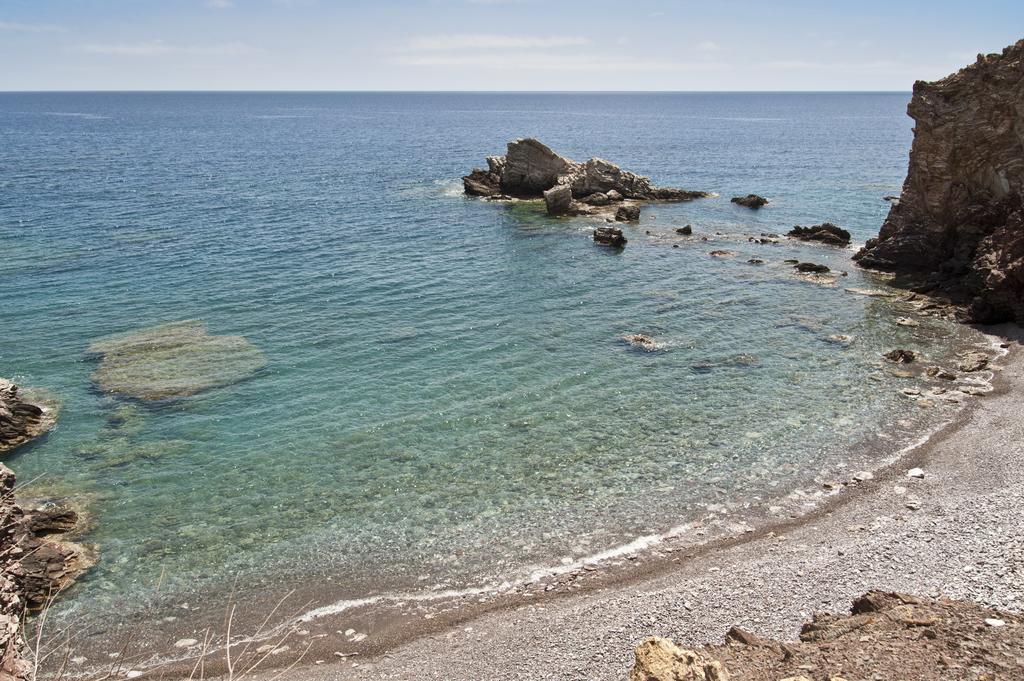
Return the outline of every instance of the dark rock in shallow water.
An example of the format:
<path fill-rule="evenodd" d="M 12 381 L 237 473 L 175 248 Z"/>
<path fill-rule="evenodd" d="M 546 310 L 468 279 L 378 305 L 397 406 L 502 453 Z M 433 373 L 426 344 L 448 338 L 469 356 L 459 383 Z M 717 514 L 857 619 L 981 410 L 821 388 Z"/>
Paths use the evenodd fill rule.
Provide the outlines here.
<path fill-rule="evenodd" d="M 911 363 L 915 361 L 917 355 L 913 351 L 904 349 L 895 349 L 883 355 L 885 359 L 895 363 Z"/>
<path fill-rule="evenodd" d="M 763 197 L 755 194 L 750 194 L 744 197 L 733 197 L 730 202 L 752 209 L 758 209 L 766 205 L 769 201 Z"/>
<path fill-rule="evenodd" d="M 620 229 L 608 227 L 598 227 L 594 233 L 594 242 L 600 244 L 620 248 L 626 246 L 627 240 Z"/>
<path fill-rule="evenodd" d="M 786 235 L 804 241 L 814 241 L 837 246 L 845 246 L 849 245 L 851 237 L 849 232 L 831 223 L 823 223 L 823 224 L 807 227 L 796 226 Z"/>
<path fill-rule="evenodd" d="M 893 205 L 877 239 L 871 239 L 854 258 L 861 266 L 898 273 L 897 283 L 924 288 L 965 305 L 968 320 L 986 323 L 1006 321 L 1024 322 L 1024 162 L 1024 77 L 1024 39 L 996 54 L 979 56 L 977 62 L 937 82 L 916 82 L 908 113 L 915 121 L 915 135 L 910 155 L 909 167 L 900 200 Z"/>
<path fill-rule="evenodd" d="M 17 385 L 5 379 L 0 379 L 0 455 L 43 434 L 53 425 L 55 418 L 55 408 L 38 404 L 21 393 Z"/>
<path fill-rule="evenodd" d="M 615 214 L 615 220 L 621 222 L 637 222 L 640 220 L 641 210 L 640 206 L 636 205 L 626 205 L 618 207 Z"/>
<path fill-rule="evenodd" d="M 578 201 L 595 194 L 602 194 L 610 203 L 624 199 L 643 200 L 684 201 L 709 196 L 706 192 L 657 187 L 647 178 L 625 170 L 603 159 L 593 158 L 581 164 L 559 155 L 536 139 L 519 139 L 508 144 L 506 157 L 488 157 L 488 170 L 476 169 L 463 178 L 466 194 L 478 196 L 504 195 L 522 199 L 540 199 L 547 190 L 557 185 L 570 186 L 573 198 Z"/>
<path fill-rule="evenodd" d="M 265 366 L 266 360 L 262 352 L 241 336 L 217 336 L 209 334 L 203 323 L 192 320 L 158 326 L 112 337 L 92 344 L 88 350 L 89 354 L 99 357 L 101 362 L 91 378 L 102 391 L 149 401 L 190 396 L 211 388 L 227 385 L 243 380 Z"/>
<path fill-rule="evenodd" d="M 815 273 L 820 274 L 829 272 L 830 268 L 826 266 L 807 262 L 800 262 L 794 265 L 794 269 L 802 273 Z"/>
<path fill-rule="evenodd" d="M 693 231 L 691 225 L 687 225 L 680 228 L 675 229 L 676 234 L 683 235 L 692 235 Z"/>

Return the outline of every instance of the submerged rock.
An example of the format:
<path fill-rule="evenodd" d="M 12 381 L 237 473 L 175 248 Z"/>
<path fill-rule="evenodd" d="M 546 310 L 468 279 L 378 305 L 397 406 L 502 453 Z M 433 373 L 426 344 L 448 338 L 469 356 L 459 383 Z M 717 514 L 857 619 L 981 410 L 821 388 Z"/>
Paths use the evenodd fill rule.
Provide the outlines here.
<path fill-rule="evenodd" d="M 872 239 L 853 257 L 864 267 L 898 273 L 902 283 L 918 290 L 929 290 L 964 304 L 968 320 L 986 323 L 1006 321 L 1024 322 L 1024 162 L 1024 77 L 1024 39 L 1005 49 L 1001 54 L 980 55 L 975 63 L 937 82 L 917 82 L 907 111 L 915 121 L 915 132 L 906 179 L 899 202 L 894 202 L 876 240 Z"/>
<path fill-rule="evenodd" d="M 706 192 L 657 187 L 646 177 L 627 171 L 608 161 L 594 157 L 581 164 L 559 155 L 536 139 L 526 138 L 508 143 L 506 156 L 502 157 L 488 157 L 488 170 L 475 169 L 463 179 L 465 193 L 473 196 L 539 199 L 549 190 L 559 185 L 569 187 L 573 200 L 599 208 L 627 199 L 653 201 L 685 201 L 708 196 Z"/>
<path fill-rule="evenodd" d="M 208 389 L 231 384 L 245 379 L 266 365 L 266 359 L 261 351 L 241 336 L 217 336 L 209 334 L 203 322 L 191 320 L 153 327 L 96 341 L 88 349 L 88 353 L 100 359 L 100 364 L 92 376 L 93 381 L 102 391 L 148 401 L 191 396 Z"/>
<path fill-rule="evenodd" d="M 635 347 L 650 352 L 660 351 L 665 349 L 665 344 L 658 342 L 651 337 L 644 334 L 628 334 L 621 339 Z"/>
<path fill-rule="evenodd" d="M 755 194 L 749 194 L 744 197 L 733 197 L 730 202 L 752 209 L 759 209 L 770 202 L 765 198 Z"/>
<path fill-rule="evenodd" d="M 916 353 L 910 350 L 904 349 L 895 349 L 883 355 L 888 361 L 896 363 L 911 363 L 915 361 L 916 357 Z"/>
<path fill-rule="evenodd" d="M 17 385 L 6 379 L 0 378 L 0 455 L 41 435 L 53 426 L 55 420 L 56 410 L 52 406 L 34 403 L 35 401 L 21 393 Z"/>
<path fill-rule="evenodd" d="M 595 243 L 620 248 L 626 246 L 627 240 L 620 229 L 608 227 L 600 227 L 595 230 L 593 238 Z"/>
<path fill-rule="evenodd" d="M 807 227 L 796 226 L 786 235 L 804 241 L 814 241 L 830 245 L 841 246 L 846 246 L 850 244 L 851 236 L 849 232 L 831 223 L 821 223 L 823 224 Z"/>

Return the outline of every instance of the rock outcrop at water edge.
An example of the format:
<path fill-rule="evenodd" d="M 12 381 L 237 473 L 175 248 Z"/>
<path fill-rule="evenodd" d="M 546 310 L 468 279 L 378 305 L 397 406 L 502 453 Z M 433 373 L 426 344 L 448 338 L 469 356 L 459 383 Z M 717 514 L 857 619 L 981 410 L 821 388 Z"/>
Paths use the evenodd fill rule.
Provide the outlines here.
<path fill-rule="evenodd" d="M 1024 39 L 996 54 L 980 55 L 975 63 L 937 82 L 917 82 L 907 111 L 916 122 L 908 172 L 899 201 L 893 204 L 877 238 L 870 240 L 854 258 L 863 267 L 898 273 L 897 284 L 949 298 L 963 305 L 965 319 L 985 323 L 1008 321 L 1024 322 Z"/>
<path fill-rule="evenodd" d="M 0 679 L 5 681 L 32 678 L 32 665 L 26 658 L 27 648 L 23 631 L 24 617 L 28 611 L 38 609 L 64 590 L 83 572 L 95 563 L 95 551 L 90 547 L 68 540 L 83 529 L 84 522 L 79 512 L 63 500 L 21 505 L 14 496 L 16 477 L 10 469 L 0 463 Z"/>
<path fill-rule="evenodd" d="M 21 393 L 18 386 L 6 379 L 0 378 L 0 455 L 41 435 L 53 425 L 54 417 L 53 407 L 36 403 Z"/>
<path fill-rule="evenodd" d="M 544 199 L 550 215 L 596 214 L 604 210 L 614 211 L 622 202 L 643 201 L 684 201 L 710 196 L 705 192 L 653 186 L 649 178 L 627 171 L 608 161 L 596 157 L 580 163 L 559 155 L 538 140 L 527 138 L 508 143 L 506 156 L 487 157 L 488 169 L 475 169 L 463 178 L 464 190 L 467 195 L 499 199 Z"/>

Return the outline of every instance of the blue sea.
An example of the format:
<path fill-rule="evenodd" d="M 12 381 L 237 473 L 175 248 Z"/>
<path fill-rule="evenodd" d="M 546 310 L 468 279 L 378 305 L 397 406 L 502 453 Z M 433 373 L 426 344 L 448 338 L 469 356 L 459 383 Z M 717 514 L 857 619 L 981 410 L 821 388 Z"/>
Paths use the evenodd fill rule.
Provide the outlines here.
<path fill-rule="evenodd" d="M 749 239 L 829 220 L 851 231 L 857 243 L 875 235 L 890 206 L 881 197 L 899 193 L 912 136 L 906 94 L 698 94 L 0 93 L 1 375 L 47 392 L 62 405 L 56 430 L 5 460 L 36 494 L 86 500 L 101 562 L 63 598 L 59 613 L 115 620 L 130 614 L 157 617 L 184 601 L 213 603 L 230 589 L 262 592 L 331 579 L 319 601 L 509 580 L 691 523 L 768 513 L 775 500 L 881 461 L 949 408 L 922 409 L 899 392 L 914 380 L 892 375 L 879 354 L 903 346 L 940 361 L 967 332 L 933 317 L 912 328 L 896 324 L 903 312 L 888 299 L 851 294 L 846 288 L 884 288 L 886 282 L 852 267 L 852 251 L 788 241 L 762 245 Z M 594 218 L 549 219 L 539 205 L 490 203 L 462 196 L 460 177 L 516 137 L 534 136 L 577 161 L 598 155 L 668 186 L 716 192 L 715 198 L 647 206 L 622 252 L 593 245 Z M 266 365 L 248 378 L 183 399 L 144 403 L 105 393 L 94 384 L 89 345 L 107 336 L 183 320 L 201 320 L 213 334 L 241 335 L 265 354 Z M 822 263 L 845 275 L 820 283 L 795 275 L 787 258 Z M 665 347 L 647 354 L 622 341 L 630 333 L 648 333 Z M 728 198 L 754 192 L 771 199 L 759 212 L 733 205 Z M 695 237 L 674 234 L 690 223 Z"/>

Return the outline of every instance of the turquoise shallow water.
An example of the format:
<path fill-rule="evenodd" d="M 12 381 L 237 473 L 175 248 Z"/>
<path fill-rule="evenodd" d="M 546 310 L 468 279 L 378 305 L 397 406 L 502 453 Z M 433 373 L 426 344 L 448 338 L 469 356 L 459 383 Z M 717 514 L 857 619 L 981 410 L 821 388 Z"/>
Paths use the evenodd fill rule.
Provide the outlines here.
<path fill-rule="evenodd" d="M 112 94 L 0 94 L 0 299 L 5 309 L 0 374 L 52 392 L 63 404 L 58 429 L 6 462 L 50 492 L 89 495 L 102 560 L 65 605 L 101 616 L 149 599 L 157 581 L 167 602 L 226 590 L 239 574 L 253 588 L 328 573 L 355 595 L 423 583 L 470 584 L 591 553 L 694 518 L 722 504 L 757 504 L 844 463 L 852 445 L 920 412 L 879 377 L 879 353 L 901 344 L 941 359 L 957 329 L 941 321 L 901 328 L 887 302 L 844 293 L 843 287 L 878 285 L 849 264 L 851 252 L 791 243 L 751 244 L 746 237 L 831 220 L 863 240 L 877 232 L 888 206 L 880 197 L 899 192 L 911 136 L 905 94 L 738 95 Z M 600 155 L 666 185 L 715 191 L 720 197 L 686 204 L 650 206 L 621 254 L 592 246 L 589 220 L 549 221 L 537 206 L 490 204 L 460 196 L 459 176 L 523 134 L 536 136 L 577 160 Z M 182 400 L 147 406 L 106 396 L 92 386 L 87 346 L 106 335 L 184 319 L 202 319 L 213 333 L 242 335 L 265 354 L 266 365 L 247 380 Z M 850 274 L 830 288 L 794 276 L 783 258 L 823 262 Z M 632 332 L 649 333 L 667 345 L 665 353 L 639 353 L 618 339 Z M 732 205 L 727 198 L 750 192 L 767 195 L 772 203 L 757 213 Z M 672 231 L 685 223 L 712 241 L 676 239 Z M 855 336 L 849 348 L 825 341 L 830 333 Z M 734 250 L 735 259 L 711 258 L 713 248 Z"/>

